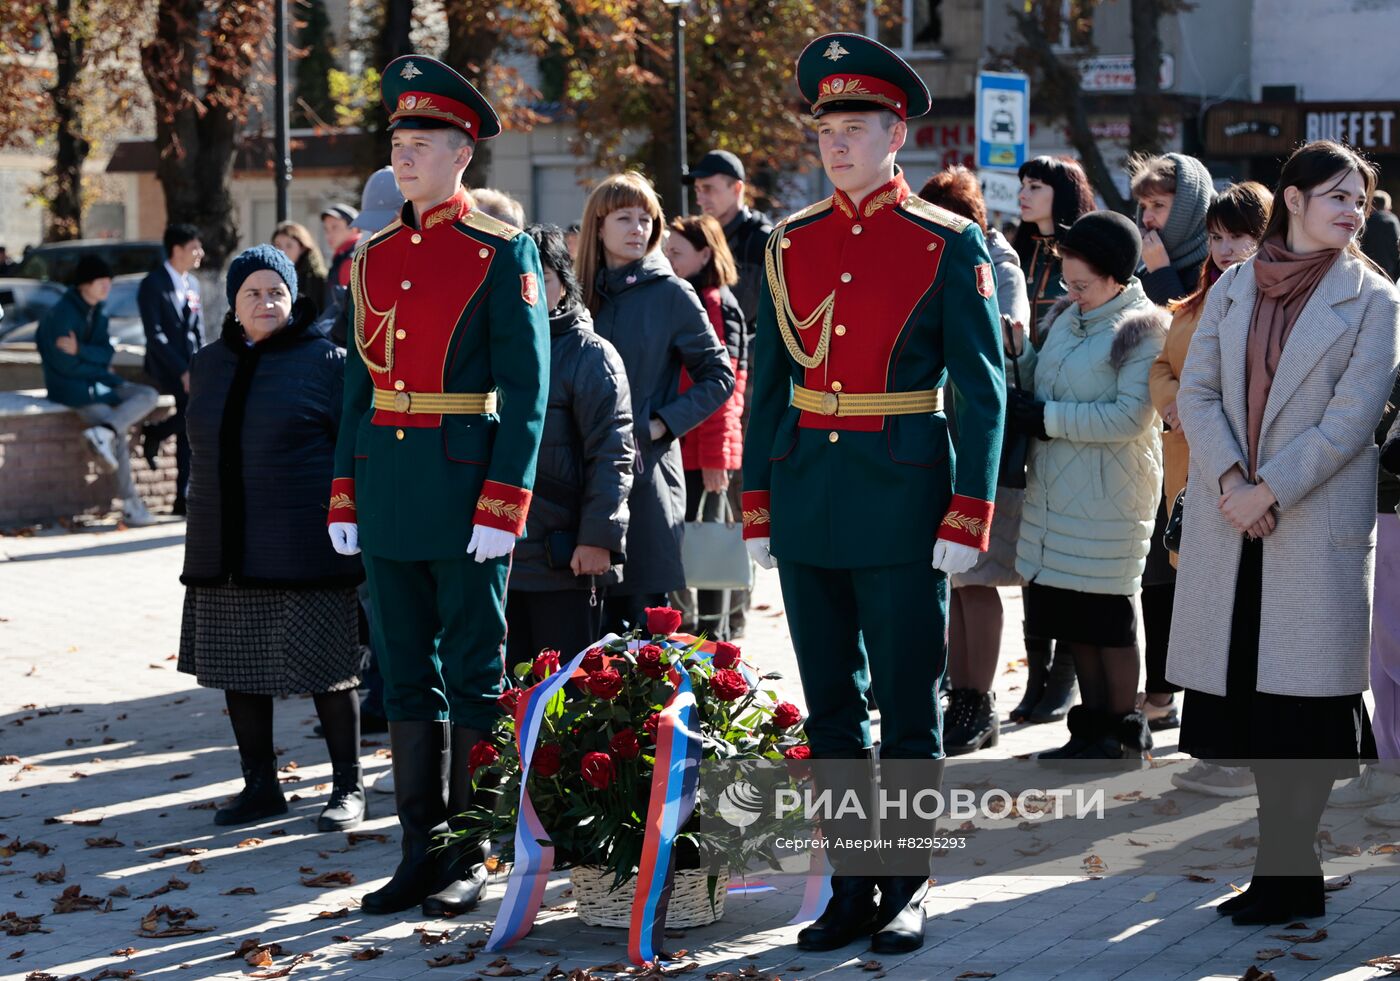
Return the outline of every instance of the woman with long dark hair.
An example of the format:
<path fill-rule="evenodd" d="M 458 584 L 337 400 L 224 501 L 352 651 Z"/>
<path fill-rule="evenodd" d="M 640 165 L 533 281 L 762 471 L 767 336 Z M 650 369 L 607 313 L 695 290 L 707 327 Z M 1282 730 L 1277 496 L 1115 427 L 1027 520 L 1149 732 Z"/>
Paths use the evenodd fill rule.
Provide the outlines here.
<path fill-rule="evenodd" d="M 1250 760 L 1259 796 L 1259 847 L 1250 888 L 1217 907 L 1241 925 L 1271 924 L 1324 915 L 1323 878 L 1313 844 L 1333 780 L 1356 775 L 1358 758 L 1374 758 L 1375 744 L 1361 694 L 1367 689 L 1371 636 L 1378 452 L 1374 438 L 1400 362 L 1400 295 L 1356 246 L 1377 175 L 1370 164 L 1342 144 L 1318 140 L 1295 151 L 1282 169 L 1261 246 L 1253 258 L 1228 270 L 1211 290 L 1188 355 L 1176 404 L 1192 449 L 1167 679 L 1186 688 L 1179 748 L 1201 759 Z"/>
<path fill-rule="evenodd" d="M 1014 377 L 1030 380 L 1029 365 L 1020 362 L 1027 344 L 1036 351 L 1041 346 L 1051 309 L 1065 295 L 1059 244 L 1077 219 L 1094 209 L 1093 191 L 1081 164 L 1065 157 L 1040 156 L 1027 161 L 1017 172 L 1022 186 L 1018 197 L 1021 221 L 1011 242 L 1020 258 L 1030 306 L 1029 320 L 1009 343 L 1007 367 Z M 1026 633 L 1025 642 L 1028 676 L 1022 699 L 1009 713 L 1010 722 L 1050 723 L 1064 719 L 1075 700 L 1076 684 L 1073 660 L 1070 656 L 1055 657 L 1053 641 Z"/>
<path fill-rule="evenodd" d="M 1166 427 L 1163 437 L 1165 507 L 1169 509 L 1186 483 L 1189 451 L 1175 403 L 1190 342 L 1198 324 L 1209 290 L 1226 269 L 1249 258 L 1255 252 L 1267 221 L 1272 197 L 1267 187 L 1251 181 L 1231 186 L 1212 201 L 1206 217 L 1208 252 L 1195 292 L 1167 305 L 1173 316 L 1163 351 L 1154 364 L 1150 378 L 1153 401 Z M 1168 577 L 1158 589 L 1149 588 L 1143 593 L 1144 617 L 1155 601 L 1163 610 L 1165 623 L 1146 631 L 1146 683 L 1138 704 L 1153 729 L 1169 728 L 1180 724 L 1174 694 L 1179 688 L 1167 682 L 1164 676 L 1169 638 L 1171 592 L 1175 581 Z M 1246 769 L 1235 768 L 1224 774 L 1207 762 L 1187 774 L 1176 775 L 1175 784 L 1190 789 L 1229 796 L 1248 791 L 1253 782 Z M 1175 569 L 1178 557 L 1168 552 L 1169 564 Z"/>

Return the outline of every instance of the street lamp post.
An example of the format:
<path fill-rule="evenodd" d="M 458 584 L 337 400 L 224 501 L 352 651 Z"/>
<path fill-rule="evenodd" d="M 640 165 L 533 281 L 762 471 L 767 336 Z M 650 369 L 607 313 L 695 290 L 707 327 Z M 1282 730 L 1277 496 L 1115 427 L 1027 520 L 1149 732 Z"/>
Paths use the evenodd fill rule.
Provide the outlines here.
<path fill-rule="evenodd" d="M 288 87 L 287 0 L 274 0 L 275 20 L 274 40 L 275 90 L 274 118 L 275 126 L 275 158 L 276 214 L 278 224 L 288 219 L 289 205 L 288 196 L 292 170 L 288 128 L 289 100 Z"/>
<path fill-rule="evenodd" d="M 688 172 L 687 149 L 686 95 L 684 44 L 685 18 L 685 0 L 663 0 L 671 9 L 673 17 L 673 70 L 676 95 L 675 129 L 676 157 L 675 191 L 680 216 L 688 215 L 688 206 L 685 179 Z"/>

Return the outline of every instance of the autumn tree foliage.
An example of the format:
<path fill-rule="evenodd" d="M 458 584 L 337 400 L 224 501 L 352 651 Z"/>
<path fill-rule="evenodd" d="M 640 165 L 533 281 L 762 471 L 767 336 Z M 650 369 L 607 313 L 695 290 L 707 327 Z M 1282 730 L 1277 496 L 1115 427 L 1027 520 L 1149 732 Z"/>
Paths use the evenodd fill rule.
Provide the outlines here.
<path fill-rule="evenodd" d="M 157 146 L 161 149 L 156 174 L 163 188 L 169 222 L 189 222 L 200 228 L 208 267 L 220 268 L 239 243 L 231 190 L 234 159 L 241 131 L 254 101 L 250 95 L 255 67 L 265 61 L 272 32 L 273 6 L 265 0 L 159 0 L 154 35 L 141 49 L 142 69 L 149 84 L 155 109 Z"/>

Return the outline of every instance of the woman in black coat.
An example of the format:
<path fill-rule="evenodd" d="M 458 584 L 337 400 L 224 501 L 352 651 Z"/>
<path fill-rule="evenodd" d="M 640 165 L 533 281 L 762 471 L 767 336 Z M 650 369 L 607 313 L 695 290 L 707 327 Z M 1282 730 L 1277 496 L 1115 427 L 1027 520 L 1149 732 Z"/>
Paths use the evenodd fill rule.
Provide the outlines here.
<path fill-rule="evenodd" d="M 347 830 L 360 824 L 366 810 L 359 761 L 358 673 L 360 657 L 356 587 L 363 577 L 359 558 L 337 556 L 325 534 L 326 504 L 342 402 L 344 352 L 313 328 L 314 304 L 294 300 L 298 280 L 292 263 L 279 251 L 263 244 L 243 252 L 228 267 L 227 290 L 230 309 L 219 340 L 201 349 L 192 360 L 188 428 L 193 453 L 183 583 L 187 585 L 178 666 L 203 686 L 224 689 L 246 783 L 238 798 L 215 815 L 216 825 L 242 824 L 288 811 L 278 780 L 272 728 L 273 697 L 296 693 L 313 694 L 334 768 L 330 801 L 317 820 L 319 831 Z"/>
<path fill-rule="evenodd" d="M 532 500 L 525 535 L 515 548 L 507 598 L 507 655 L 510 666 L 532 660 L 543 648 L 556 649 L 568 658 L 601 636 L 603 590 L 620 582 L 635 450 L 632 431 L 631 397 L 624 366 L 615 348 L 594 332 L 562 233 L 556 226 L 533 225 L 527 231 L 539 248 L 550 315 L 551 353 L 549 393 Z"/>

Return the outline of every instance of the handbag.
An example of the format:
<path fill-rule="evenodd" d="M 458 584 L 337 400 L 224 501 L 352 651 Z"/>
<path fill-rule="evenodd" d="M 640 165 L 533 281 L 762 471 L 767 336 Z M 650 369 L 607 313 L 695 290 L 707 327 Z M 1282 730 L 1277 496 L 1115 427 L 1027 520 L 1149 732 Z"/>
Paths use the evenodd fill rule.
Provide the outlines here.
<path fill-rule="evenodd" d="M 1174 553 L 1179 553 L 1180 549 L 1183 531 L 1185 487 L 1178 494 L 1175 499 L 1163 533 L 1163 544 L 1166 549 Z"/>
<path fill-rule="evenodd" d="M 682 545 L 682 558 L 687 588 L 714 590 L 750 589 L 753 583 L 753 572 L 750 556 L 744 542 L 742 524 L 736 523 L 727 494 L 719 494 L 720 505 L 718 521 L 690 521 L 685 523 Z M 710 494 L 706 492 L 701 494 L 696 518 L 704 517 L 706 501 Z"/>

